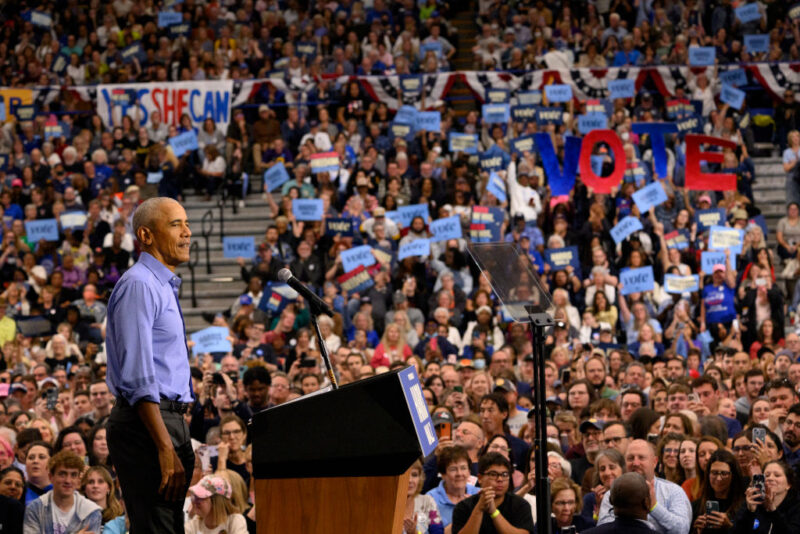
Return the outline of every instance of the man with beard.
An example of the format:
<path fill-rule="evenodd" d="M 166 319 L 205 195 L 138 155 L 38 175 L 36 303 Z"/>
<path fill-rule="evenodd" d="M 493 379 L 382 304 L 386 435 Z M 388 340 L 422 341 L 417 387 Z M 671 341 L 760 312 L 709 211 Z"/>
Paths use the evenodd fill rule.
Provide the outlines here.
<path fill-rule="evenodd" d="M 579 429 L 581 434 L 584 454 L 569 460 L 572 467 L 572 478 L 577 484 L 582 485 L 584 477 L 587 471 L 593 467 L 595 459 L 600 449 L 600 444 L 602 436 L 603 423 L 595 419 L 588 419 L 581 424 Z"/>
<path fill-rule="evenodd" d="M 634 440 L 629 445 L 625 456 L 627 468 L 627 472 L 634 472 L 643 476 L 649 489 L 651 506 L 647 520 L 656 532 L 668 534 L 684 534 L 690 531 L 692 512 L 691 506 L 685 492 L 678 485 L 663 479 L 655 477 L 655 471 L 658 461 L 653 445 L 644 440 Z M 607 491 L 602 501 L 597 524 L 601 525 L 615 521 L 614 511 Z"/>
<path fill-rule="evenodd" d="M 782 426 L 784 445 L 784 454 L 786 462 L 794 468 L 800 461 L 800 404 L 794 404 L 790 408 Z"/>
<path fill-rule="evenodd" d="M 599 398 L 615 398 L 618 392 L 608 387 L 606 383 L 606 367 L 603 357 L 598 355 L 594 355 L 585 363 L 585 371 L 586 377 L 595 389 Z"/>

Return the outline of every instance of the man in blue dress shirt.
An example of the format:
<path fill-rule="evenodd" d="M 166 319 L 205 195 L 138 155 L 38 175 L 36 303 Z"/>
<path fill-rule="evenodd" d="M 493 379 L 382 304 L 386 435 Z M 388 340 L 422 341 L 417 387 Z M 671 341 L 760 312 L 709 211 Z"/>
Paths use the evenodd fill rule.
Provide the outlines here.
<path fill-rule="evenodd" d="M 178 299 L 180 280 L 174 273 L 177 266 L 189 260 L 191 235 L 186 213 L 179 203 L 168 198 L 153 198 L 142 203 L 133 214 L 133 228 L 142 250 L 139 261 L 121 277 L 109 299 L 106 348 L 108 359 L 107 382 L 117 401 L 108 421 L 107 436 L 111 458 L 118 474 L 125 500 L 131 533 L 184 533 L 182 509 L 194 463 L 189 431 L 183 416 L 193 398 L 184 323 Z"/>

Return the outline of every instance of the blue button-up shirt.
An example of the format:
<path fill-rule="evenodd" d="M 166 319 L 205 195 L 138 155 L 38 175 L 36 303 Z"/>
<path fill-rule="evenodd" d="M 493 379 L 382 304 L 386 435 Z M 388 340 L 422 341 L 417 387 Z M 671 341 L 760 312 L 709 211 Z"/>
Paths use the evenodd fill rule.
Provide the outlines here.
<path fill-rule="evenodd" d="M 440 481 L 438 486 L 430 490 L 427 494 L 431 496 L 436 503 L 442 521 L 442 525 L 445 527 L 451 524 L 453 512 L 456 505 L 448 497 L 444 488 L 444 481 Z M 466 484 L 466 495 L 468 496 L 476 494 L 480 491 L 478 488 L 470 484 Z"/>
<path fill-rule="evenodd" d="M 688 534 L 691 526 L 692 510 L 690 502 L 686 494 L 680 486 L 664 479 L 655 477 L 655 483 L 656 503 L 654 508 L 649 512 L 647 521 L 655 532 L 666 534 Z M 610 492 L 606 492 L 601 503 L 597 526 L 613 522 L 615 518 L 613 507 L 610 502 Z"/>
<path fill-rule="evenodd" d="M 109 300 L 106 345 L 107 363 L 107 382 L 113 395 L 123 398 L 132 405 L 141 400 L 156 402 L 163 398 L 185 402 L 192 401 L 190 386 L 190 369 L 185 336 L 185 328 L 177 297 L 180 279 L 164 265 L 148 253 L 143 251 L 138 262 L 122 276 L 116 285 Z"/>

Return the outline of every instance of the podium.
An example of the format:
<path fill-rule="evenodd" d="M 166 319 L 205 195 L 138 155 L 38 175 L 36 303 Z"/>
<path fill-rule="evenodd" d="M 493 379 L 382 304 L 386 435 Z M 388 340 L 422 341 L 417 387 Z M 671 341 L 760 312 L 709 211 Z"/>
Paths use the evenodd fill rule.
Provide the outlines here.
<path fill-rule="evenodd" d="M 437 445 L 436 436 L 415 368 L 409 367 L 342 386 L 338 389 L 306 397 L 260 412 L 253 417 L 250 430 L 253 441 L 253 474 L 255 481 L 256 522 L 259 534 L 329 534 L 351 532 L 401 533 L 408 487 L 408 470 L 417 458 L 430 454 Z"/>

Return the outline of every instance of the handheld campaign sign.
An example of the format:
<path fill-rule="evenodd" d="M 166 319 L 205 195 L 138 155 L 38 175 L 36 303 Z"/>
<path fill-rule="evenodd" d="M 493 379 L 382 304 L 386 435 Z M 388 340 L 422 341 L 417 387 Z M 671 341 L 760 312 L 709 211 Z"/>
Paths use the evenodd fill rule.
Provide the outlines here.
<path fill-rule="evenodd" d="M 599 113 L 589 113 L 584 115 L 580 115 L 578 118 L 578 129 L 581 134 L 585 135 L 595 130 L 600 130 L 606 128 L 608 121 L 607 117 L 603 114 Z"/>
<path fill-rule="evenodd" d="M 609 97 L 613 99 L 622 98 L 633 98 L 635 95 L 635 82 L 631 79 L 619 79 L 608 82 Z"/>
<path fill-rule="evenodd" d="M 158 13 L 158 27 L 161 28 L 167 27 L 181 23 L 183 19 L 182 13 L 171 11 L 162 11 Z"/>
<path fill-rule="evenodd" d="M 278 162 L 265 171 L 263 177 L 265 190 L 269 192 L 273 191 L 285 183 L 289 181 L 290 177 L 283 163 L 282 162 Z"/>
<path fill-rule="evenodd" d="M 413 125 L 415 124 L 418 111 L 413 107 L 409 105 L 404 105 L 397 111 L 393 121 L 396 122 Z"/>
<path fill-rule="evenodd" d="M 544 252 L 544 261 L 550 266 L 553 271 L 561 270 L 565 269 L 568 265 L 573 267 L 576 273 L 580 273 L 580 260 L 578 248 L 577 246 L 572 246 L 555 249 L 546 249 Z"/>
<path fill-rule="evenodd" d="M 645 213 L 652 207 L 659 205 L 667 200 L 667 196 L 660 182 L 652 182 L 652 183 L 633 193 L 632 197 L 636 205 L 641 213 Z"/>
<path fill-rule="evenodd" d="M 163 173 L 162 171 L 158 171 L 156 172 L 148 172 L 147 177 L 147 183 L 154 184 L 160 183 L 163 179 Z"/>
<path fill-rule="evenodd" d="M 533 135 L 527 135 L 511 140 L 510 146 L 512 153 L 520 155 L 524 155 L 525 152 L 532 152 L 536 149 Z"/>
<path fill-rule="evenodd" d="M 404 227 L 410 226 L 414 218 L 418 216 L 423 218 L 423 221 L 427 224 L 430 217 L 427 203 L 421 203 L 423 204 L 408 205 L 399 207 L 397 211 L 397 216 L 399 220 L 394 220 Z"/>
<path fill-rule="evenodd" d="M 720 98 L 721 101 L 730 105 L 734 109 L 740 109 L 744 103 L 745 97 L 745 92 L 727 84 L 723 84 L 721 89 Z"/>
<path fill-rule="evenodd" d="M 255 257 L 255 237 L 251 236 L 226 236 L 223 240 L 223 244 L 224 258 L 236 258 L 241 257 L 247 259 L 251 259 Z"/>
<path fill-rule="evenodd" d="M 746 23 L 762 19 L 761 18 L 761 14 L 757 3 L 748 3 L 739 6 L 734 10 L 736 16 L 742 23 Z"/>
<path fill-rule="evenodd" d="M 643 229 L 643 225 L 639 219 L 631 216 L 627 216 L 618 222 L 616 226 L 611 229 L 610 233 L 616 244 L 618 244 L 624 240 L 628 236 L 634 232 Z"/>
<path fill-rule="evenodd" d="M 654 278 L 652 265 L 635 269 L 623 269 L 620 273 L 620 281 L 623 285 L 621 292 L 624 295 L 641 292 L 650 291 L 654 290 Z"/>
<path fill-rule="evenodd" d="M 326 235 L 340 235 L 344 237 L 353 237 L 357 229 L 357 224 L 355 220 L 350 218 L 327 218 L 325 221 Z"/>
<path fill-rule="evenodd" d="M 197 135 L 192 129 L 169 139 L 169 143 L 176 157 L 180 157 L 188 151 L 193 151 L 198 149 L 198 142 Z"/>
<path fill-rule="evenodd" d="M 732 257 L 741 253 L 743 247 L 744 231 L 740 229 L 721 226 L 712 226 L 710 230 L 709 239 L 709 249 L 714 250 L 721 250 L 730 249 Z"/>
<path fill-rule="evenodd" d="M 426 111 L 424 112 L 417 112 L 415 123 L 414 123 L 416 131 L 425 131 L 437 133 L 441 132 L 441 113 L 438 111 Z"/>
<path fill-rule="evenodd" d="M 709 274 L 713 272 L 714 265 L 726 265 L 726 257 L 724 252 L 712 251 L 705 251 L 701 253 L 701 269 L 704 273 Z"/>
<path fill-rule="evenodd" d="M 496 88 L 491 88 L 486 91 L 486 101 L 489 103 L 505 103 L 509 101 L 510 92 L 508 89 Z"/>
<path fill-rule="evenodd" d="M 339 155 L 334 151 L 324 153 L 319 153 L 311 155 L 311 169 L 314 174 L 325 172 L 333 173 L 339 171 Z"/>
<path fill-rule="evenodd" d="M 664 288 L 667 293 L 677 294 L 681 294 L 685 292 L 694 292 L 699 290 L 699 275 L 686 275 L 688 276 L 670 274 L 666 274 L 664 278 Z"/>
<path fill-rule="evenodd" d="M 460 216 L 457 215 L 441 219 L 431 222 L 429 228 L 432 234 L 430 241 L 435 242 L 443 241 L 451 239 L 458 239 L 462 237 L 462 231 L 460 219 Z"/>
<path fill-rule="evenodd" d="M 411 366 L 399 373 L 399 376 L 402 388 L 413 422 L 422 453 L 422 457 L 426 457 L 435 451 L 438 444 L 436 433 L 422 391 L 422 387 L 415 368 Z"/>
<path fill-rule="evenodd" d="M 666 241 L 667 248 L 672 249 L 672 248 L 680 250 L 688 249 L 690 245 L 689 241 L 690 235 L 687 229 L 682 229 L 678 230 L 674 230 L 664 235 L 665 243 Z"/>
<path fill-rule="evenodd" d="M 201 330 L 190 335 L 190 339 L 194 342 L 192 349 L 194 355 L 209 353 L 227 353 L 232 351 L 232 346 L 230 340 L 228 340 L 229 332 L 227 327 L 210 327 Z"/>
<path fill-rule="evenodd" d="M 530 104 L 518 105 L 512 107 L 510 113 L 511 119 L 516 122 L 525 123 L 536 121 L 537 115 L 537 106 Z"/>
<path fill-rule="evenodd" d="M 746 52 L 751 53 L 767 53 L 769 50 L 769 34 L 751 34 L 744 36 L 744 44 Z"/>
<path fill-rule="evenodd" d="M 500 202 L 502 203 L 507 201 L 507 198 L 504 181 L 495 172 L 491 172 L 489 178 L 486 189 L 489 192 Z"/>
<path fill-rule="evenodd" d="M 36 243 L 41 240 L 50 241 L 58 241 L 59 237 L 58 224 L 56 219 L 44 219 L 40 220 L 27 221 L 24 223 L 28 241 L 32 243 Z"/>
<path fill-rule="evenodd" d="M 697 211 L 695 217 L 698 232 L 703 232 L 716 225 L 723 225 L 726 220 L 726 210 L 723 208 L 711 208 L 713 209 L 699 210 Z"/>
<path fill-rule="evenodd" d="M 691 66 L 710 66 L 714 65 L 716 57 L 716 49 L 712 47 L 689 46 L 689 61 Z"/>
<path fill-rule="evenodd" d="M 430 255 L 430 240 L 425 238 L 417 239 L 408 243 L 401 245 L 398 250 L 398 260 L 402 260 L 409 257 L 420 256 L 424 257 Z"/>
<path fill-rule="evenodd" d="M 322 199 L 292 199 L 292 211 L 297 221 L 317 221 L 322 220 L 323 216 L 324 207 Z"/>
<path fill-rule="evenodd" d="M 719 72 L 718 77 L 719 81 L 724 85 L 726 84 L 733 87 L 739 87 L 747 84 L 747 77 L 744 69 L 738 68 Z"/>
<path fill-rule="evenodd" d="M 60 215 L 60 221 L 62 229 L 82 229 L 85 227 L 87 219 L 87 215 L 80 211 L 75 211 L 71 212 L 65 212 Z"/>
<path fill-rule="evenodd" d="M 340 255 L 344 271 L 349 272 L 360 266 L 367 267 L 374 265 L 376 261 L 372 253 L 372 248 L 368 245 L 362 245 L 342 252 Z"/>
<path fill-rule="evenodd" d="M 498 123 L 506 123 L 509 121 L 510 111 L 510 106 L 507 104 L 484 104 L 482 108 L 482 116 L 485 123 L 493 124 Z"/>
<path fill-rule="evenodd" d="M 572 86 L 565 84 L 553 84 L 545 86 L 545 95 L 548 101 L 554 103 L 567 102 L 572 99 Z"/>
<path fill-rule="evenodd" d="M 471 155 L 477 154 L 478 150 L 478 134 L 464 134 L 451 132 L 449 135 L 449 150 L 452 152 L 464 152 Z"/>

